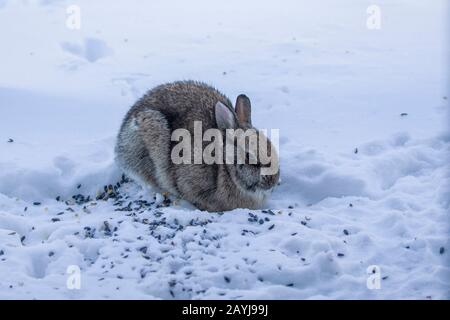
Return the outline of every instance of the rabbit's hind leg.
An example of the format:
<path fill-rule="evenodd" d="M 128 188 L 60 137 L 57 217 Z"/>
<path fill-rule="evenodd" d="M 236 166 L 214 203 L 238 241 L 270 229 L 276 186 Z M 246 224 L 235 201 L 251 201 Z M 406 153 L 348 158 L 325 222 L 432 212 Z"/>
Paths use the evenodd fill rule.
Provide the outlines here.
<path fill-rule="evenodd" d="M 151 109 L 148 109 L 138 114 L 137 119 L 139 135 L 143 142 L 151 160 L 152 160 L 154 167 L 153 175 L 159 187 L 164 191 L 169 192 L 177 196 L 178 192 L 175 183 L 171 166 L 170 154 L 171 136 L 170 128 L 166 117 L 159 111 Z"/>
<path fill-rule="evenodd" d="M 130 119 L 121 129 L 117 141 L 115 150 L 116 156 L 116 162 L 120 168 L 124 171 L 124 173 L 137 182 L 142 185 L 151 185 L 158 188 L 160 187 L 153 174 L 155 172 L 154 165 L 151 159 L 142 139 L 138 133 L 138 128 L 135 119 Z"/>

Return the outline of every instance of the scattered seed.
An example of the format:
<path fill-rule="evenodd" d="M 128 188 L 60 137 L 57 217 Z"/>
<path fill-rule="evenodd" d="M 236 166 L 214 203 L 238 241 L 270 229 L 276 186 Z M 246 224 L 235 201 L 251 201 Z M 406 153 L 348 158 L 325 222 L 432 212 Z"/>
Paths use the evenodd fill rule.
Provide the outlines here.
<path fill-rule="evenodd" d="M 51 221 L 55 223 L 55 222 L 59 222 L 61 220 L 58 218 L 52 218 Z"/>
<path fill-rule="evenodd" d="M 37 206 L 41 205 L 41 202 L 33 202 L 33 205 Z"/>
<path fill-rule="evenodd" d="M 15 141 L 11 138 L 9 138 L 8 141 L 8 143 L 12 143 Z"/>
<path fill-rule="evenodd" d="M 142 247 L 138 249 L 138 250 L 144 254 L 148 253 L 147 252 L 147 247 Z"/>
<path fill-rule="evenodd" d="M 275 226 L 275 224 L 272 224 L 268 229 L 268 230 L 272 230 Z"/>
<path fill-rule="evenodd" d="M 230 283 L 231 279 L 229 277 L 225 276 L 224 275 L 224 279 L 226 283 Z"/>
<path fill-rule="evenodd" d="M 106 236 L 111 236 L 112 234 L 112 233 L 109 223 L 106 221 L 104 221 L 104 232 Z"/>
<path fill-rule="evenodd" d="M 339 257 L 343 257 L 346 255 L 342 253 L 338 253 L 337 256 Z"/>
<path fill-rule="evenodd" d="M 402 113 L 399 115 L 403 117 L 408 116 L 408 113 Z"/>
<path fill-rule="evenodd" d="M 442 246 L 439 250 L 439 252 L 441 255 L 444 254 L 445 250 L 444 246 L 443 248 Z"/>
<path fill-rule="evenodd" d="M 83 208 L 83 212 L 87 213 L 88 214 L 92 213 L 91 212 L 85 205 Z"/>
<path fill-rule="evenodd" d="M 345 235 L 349 235 L 349 234 L 348 230 L 344 229 L 343 232 Z"/>

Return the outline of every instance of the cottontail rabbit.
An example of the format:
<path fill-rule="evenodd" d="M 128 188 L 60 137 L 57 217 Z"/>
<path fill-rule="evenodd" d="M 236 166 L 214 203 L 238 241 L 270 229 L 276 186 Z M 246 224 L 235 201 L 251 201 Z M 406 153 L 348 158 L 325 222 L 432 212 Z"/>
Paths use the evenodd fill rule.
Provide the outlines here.
<path fill-rule="evenodd" d="M 190 202 L 201 210 L 222 211 L 238 208 L 259 208 L 279 179 L 278 157 L 275 149 L 267 137 L 252 127 L 250 99 L 243 95 L 238 96 L 234 111 L 229 99 L 217 90 L 203 83 L 192 81 L 181 81 L 159 86 L 151 90 L 135 103 L 125 117 L 118 136 L 116 148 L 116 159 L 120 167 L 131 177 L 143 184 L 149 184 Z M 211 128 L 223 133 L 223 148 L 216 150 L 223 151 L 227 157 L 231 151 L 225 151 L 227 144 L 225 129 L 254 129 L 253 134 L 267 144 L 267 153 L 270 157 L 270 164 L 262 164 L 259 158 L 255 164 L 234 162 L 232 163 L 190 163 L 175 164 L 171 155 L 177 141 L 173 141 L 172 134 L 177 128 L 194 135 L 194 122 L 201 123 L 202 133 Z M 270 174 L 262 175 L 261 170 L 269 166 L 276 166 L 276 170 Z M 231 142 L 231 150 L 236 149 L 236 137 Z M 202 141 L 200 145 L 204 148 L 212 142 Z M 248 152 L 243 152 L 247 158 L 255 155 Z"/>

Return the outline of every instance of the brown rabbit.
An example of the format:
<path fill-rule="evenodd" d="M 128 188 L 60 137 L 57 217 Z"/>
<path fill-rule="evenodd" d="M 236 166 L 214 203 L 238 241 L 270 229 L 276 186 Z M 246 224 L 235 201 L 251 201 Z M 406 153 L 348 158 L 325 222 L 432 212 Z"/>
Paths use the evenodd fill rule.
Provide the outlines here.
<path fill-rule="evenodd" d="M 194 135 L 194 122 L 201 121 L 203 132 L 209 129 L 220 129 L 223 134 L 223 146 L 227 143 L 225 129 L 252 129 L 250 100 L 244 95 L 238 96 L 234 111 L 229 99 L 217 90 L 203 83 L 192 81 L 180 81 L 156 87 L 143 96 L 128 112 L 123 122 L 118 136 L 116 148 L 116 158 L 119 165 L 129 176 L 144 184 L 149 184 L 190 202 L 201 210 L 222 211 L 238 208 L 260 208 L 266 197 L 279 180 L 278 157 L 275 149 L 270 141 L 260 132 L 254 131 L 259 139 L 264 139 L 267 144 L 271 163 L 263 165 L 259 158 L 254 164 L 246 163 L 219 164 L 192 163 L 175 164 L 171 158 L 172 150 L 177 143 L 171 139 L 173 130 L 182 129 Z M 261 168 L 276 165 L 276 171 L 269 175 L 261 175 Z M 248 157 L 255 156 L 249 153 L 244 153 Z M 203 149 L 208 143 L 202 142 Z"/>

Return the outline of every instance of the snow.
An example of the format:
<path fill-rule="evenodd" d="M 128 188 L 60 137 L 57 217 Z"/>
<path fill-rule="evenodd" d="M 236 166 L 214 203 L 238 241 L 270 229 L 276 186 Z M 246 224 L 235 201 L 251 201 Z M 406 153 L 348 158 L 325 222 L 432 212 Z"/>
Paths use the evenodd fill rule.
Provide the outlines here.
<path fill-rule="evenodd" d="M 382 13 L 382 29 L 369 31 L 366 26 L 368 1 L 254 1 L 151 1 L 75 1 L 81 10 L 81 30 L 66 28 L 66 9 L 73 1 L 0 1 L 0 33 L 4 48 L 0 53 L 0 299 L 88 299 L 93 298 L 200 299 L 450 299 L 449 219 L 450 193 L 448 110 L 448 2 L 441 0 L 426 3 L 419 0 L 377 1 Z M 187 203 L 165 197 L 126 181 L 116 191 L 123 199 L 94 200 L 106 185 L 118 183 L 123 175 L 113 162 L 114 139 L 125 112 L 145 91 L 158 84 L 181 79 L 196 79 L 212 84 L 232 98 L 244 92 L 253 100 L 253 122 L 260 128 L 280 128 L 281 181 L 263 211 L 239 209 L 222 213 L 200 212 Z M 81 269 L 81 288 L 72 290 L 67 285 L 67 267 L 75 265 Z M 380 271 L 381 289 L 370 290 L 366 284 L 375 267 Z M 92 201 L 75 201 L 73 195 L 91 196 Z"/>

